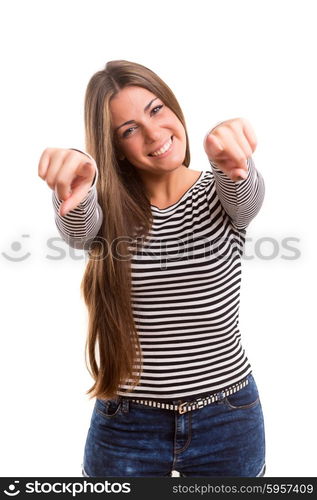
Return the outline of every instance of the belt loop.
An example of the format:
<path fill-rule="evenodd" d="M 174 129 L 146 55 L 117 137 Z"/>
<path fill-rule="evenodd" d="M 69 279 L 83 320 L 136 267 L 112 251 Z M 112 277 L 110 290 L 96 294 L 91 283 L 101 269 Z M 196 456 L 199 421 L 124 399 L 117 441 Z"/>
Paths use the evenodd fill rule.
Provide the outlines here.
<path fill-rule="evenodd" d="M 121 400 L 121 404 L 122 412 L 125 413 L 129 413 L 129 400 L 125 398 L 122 398 Z"/>

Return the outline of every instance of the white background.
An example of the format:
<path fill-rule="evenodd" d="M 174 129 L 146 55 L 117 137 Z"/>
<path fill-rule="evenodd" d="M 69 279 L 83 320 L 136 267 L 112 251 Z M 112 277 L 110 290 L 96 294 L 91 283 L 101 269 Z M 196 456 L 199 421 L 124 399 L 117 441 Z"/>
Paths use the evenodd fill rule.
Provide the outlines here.
<path fill-rule="evenodd" d="M 266 182 L 266 197 L 260 213 L 249 225 L 247 252 L 253 259 L 244 261 L 240 316 L 242 339 L 260 392 L 266 427 L 267 453 L 267 476 L 316 476 L 316 326 L 315 322 L 316 244 L 315 192 L 316 188 L 316 46 L 317 40 L 313 1 L 196 0 L 120 1 L 30 1 L 1 2 L 1 104 L 1 293 L 1 457 L 0 476 L 81 476 L 82 455 L 94 402 L 84 392 L 93 384 L 84 362 L 84 347 L 87 323 L 86 309 L 79 289 L 85 266 L 84 254 L 59 241 L 55 244 L 66 252 L 63 259 L 47 245 L 47 239 L 59 236 L 55 227 L 50 189 L 37 174 L 39 156 L 45 147 L 84 147 L 83 108 L 85 90 L 90 77 L 110 60 L 125 59 L 143 64 L 158 73 L 174 91 L 184 112 L 189 132 L 193 170 L 209 169 L 202 145 L 204 135 L 216 122 L 236 117 L 247 117 L 255 131 L 259 143 L 253 157 Z M 295 253 L 285 248 L 284 238 L 298 238 L 290 245 L 298 249 L 299 259 L 286 259 Z M 272 259 L 273 243 L 261 243 L 260 238 L 274 238 L 277 255 Z M 255 243 L 260 240 L 260 255 L 255 254 Z"/>

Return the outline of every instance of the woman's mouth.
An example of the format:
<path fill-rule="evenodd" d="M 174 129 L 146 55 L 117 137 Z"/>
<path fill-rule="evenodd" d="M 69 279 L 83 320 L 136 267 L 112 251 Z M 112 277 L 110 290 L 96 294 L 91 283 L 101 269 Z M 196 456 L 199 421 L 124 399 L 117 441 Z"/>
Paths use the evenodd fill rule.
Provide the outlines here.
<path fill-rule="evenodd" d="M 173 142 L 173 136 L 171 136 L 169 140 L 159 149 L 148 155 L 148 156 L 158 158 L 165 157 L 171 151 Z"/>

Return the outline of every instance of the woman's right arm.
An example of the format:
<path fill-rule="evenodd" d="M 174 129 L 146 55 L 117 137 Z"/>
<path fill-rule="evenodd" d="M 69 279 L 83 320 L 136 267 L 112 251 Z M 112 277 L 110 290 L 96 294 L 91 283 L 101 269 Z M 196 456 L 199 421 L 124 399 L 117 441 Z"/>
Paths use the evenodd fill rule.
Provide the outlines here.
<path fill-rule="evenodd" d="M 38 175 L 47 182 L 52 191 L 52 200 L 55 213 L 55 222 L 59 233 L 69 246 L 80 249 L 88 249 L 90 243 L 96 236 L 101 226 L 103 219 L 102 209 L 98 203 L 96 185 L 98 177 L 98 170 L 94 159 L 90 156 L 77 150 L 49 148 L 42 153 L 39 164 Z"/>

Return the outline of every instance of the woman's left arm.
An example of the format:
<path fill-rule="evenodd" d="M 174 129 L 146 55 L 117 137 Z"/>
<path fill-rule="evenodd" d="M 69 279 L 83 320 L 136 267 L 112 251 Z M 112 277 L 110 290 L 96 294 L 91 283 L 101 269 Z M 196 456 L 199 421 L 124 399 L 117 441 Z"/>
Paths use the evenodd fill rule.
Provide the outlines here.
<path fill-rule="evenodd" d="M 214 174 L 217 194 L 223 207 L 231 219 L 234 225 L 239 229 L 245 229 L 261 208 L 264 197 L 265 189 L 263 178 L 261 174 L 256 169 L 252 158 L 252 154 L 256 148 L 257 143 L 253 129 L 247 120 L 243 118 L 237 118 L 218 123 L 207 135 L 204 140 L 204 147 Z"/>

